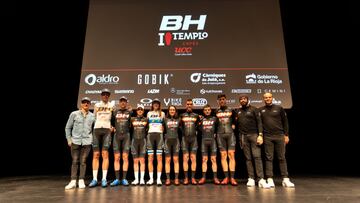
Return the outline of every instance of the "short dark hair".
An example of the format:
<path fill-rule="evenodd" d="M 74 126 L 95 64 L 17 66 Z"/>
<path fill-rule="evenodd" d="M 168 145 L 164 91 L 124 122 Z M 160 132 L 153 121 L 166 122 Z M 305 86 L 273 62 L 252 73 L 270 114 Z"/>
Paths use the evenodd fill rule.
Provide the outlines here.
<path fill-rule="evenodd" d="M 227 98 L 226 97 L 226 95 L 224 94 L 219 94 L 217 97 L 217 99 L 219 99 L 223 97 Z"/>
<path fill-rule="evenodd" d="M 192 98 L 191 100 L 190 98 L 186 100 L 186 102 L 191 101 L 192 103 Z"/>
<path fill-rule="evenodd" d="M 203 109 L 208 108 L 212 109 L 210 108 L 212 107 L 208 104 L 207 104 L 203 106 Z"/>

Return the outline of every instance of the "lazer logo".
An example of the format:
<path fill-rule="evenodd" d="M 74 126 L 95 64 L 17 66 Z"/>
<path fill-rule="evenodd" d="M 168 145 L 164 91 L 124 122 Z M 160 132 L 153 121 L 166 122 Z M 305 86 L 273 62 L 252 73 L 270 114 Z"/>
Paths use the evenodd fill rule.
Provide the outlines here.
<path fill-rule="evenodd" d="M 156 94 L 160 93 L 160 90 L 158 89 L 148 89 L 147 93 L 150 94 Z"/>

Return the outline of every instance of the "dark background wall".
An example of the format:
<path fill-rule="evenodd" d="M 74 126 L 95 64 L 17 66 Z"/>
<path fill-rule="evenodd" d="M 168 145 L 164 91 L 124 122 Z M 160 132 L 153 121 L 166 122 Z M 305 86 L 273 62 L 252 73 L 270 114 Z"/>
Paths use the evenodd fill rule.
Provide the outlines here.
<path fill-rule="evenodd" d="M 76 109 L 77 97 L 86 27 L 88 0 L 64 1 L 53 2 L 44 8 L 33 5 L 34 9 L 15 10 L 11 5 L 12 12 L 6 12 L 4 47 L 5 51 L 2 70 L 3 110 L 3 117 L 5 121 L 2 125 L 1 139 L 2 171 L 1 176 L 48 174 L 69 174 L 71 158 L 64 136 L 64 129 L 69 113 Z M 293 108 L 288 111 L 290 126 L 291 143 L 288 147 L 287 155 L 290 174 L 296 175 L 307 174 L 322 175 L 360 175 L 360 168 L 357 162 L 359 154 L 359 131 L 355 122 L 358 111 L 355 93 L 356 80 L 352 79 L 353 71 L 356 66 L 353 59 L 357 52 L 348 50 L 355 42 L 351 29 L 355 27 L 352 20 L 355 14 L 348 10 L 346 3 L 331 5 L 327 3 L 314 3 L 310 1 L 292 1 L 280 0 L 281 6 L 287 56 L 293 99 Z M 10 73 L 5 72 L 6 66 Z M 241 171 L 240 176 L 245 175 Z"/>

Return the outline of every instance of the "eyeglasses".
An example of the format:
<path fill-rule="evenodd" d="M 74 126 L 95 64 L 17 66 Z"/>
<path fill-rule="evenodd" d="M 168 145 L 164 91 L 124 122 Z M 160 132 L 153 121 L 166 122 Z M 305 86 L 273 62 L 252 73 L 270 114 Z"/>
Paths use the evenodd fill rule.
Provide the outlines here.
<path fill-rule="evenodd" d="M 83 101 L 80 103 L 85 104 L 89 104 L 91 103 L 87 101 Z"/>

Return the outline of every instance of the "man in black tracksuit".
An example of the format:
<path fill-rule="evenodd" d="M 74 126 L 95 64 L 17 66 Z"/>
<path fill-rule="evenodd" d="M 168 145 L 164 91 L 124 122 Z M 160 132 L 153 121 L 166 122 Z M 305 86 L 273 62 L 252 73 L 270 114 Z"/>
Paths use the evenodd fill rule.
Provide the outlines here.
<path fill-rule="evenodd" d="M 263 98 L 266 105 L 259 109 L 263 125 L 264 137 L 264 141 L 266 161 L 266 168 L 265 172 L 268 179 L 267 180 L 269 187 L 275 187 L 273 180 L 273 161 L 274 151 L 275 149 L 279 163 L 281 176 L 283 177 L 282 185 L 285 187 L 294 187 L 294 184 L 289 180 L 288 176 L 287 165 L 285 155 L 285 145 L 289 142 L 288 127 L 288 121 L 286 113 L 284 109 L 281 106 L 272 104 L 273 97 L 271 93 L 264 93 Z"/>
<path fill-rule="evenodd" d="M 257 178 L 259 178 L 258 185 L 261 188 L 269 188 L 269 187 L 264 179 L 264 175 L 261 154 L 261 147 L 260 147 L 263 142 L 263 130 L 261 118 L 260 114 L 257 108 L 250 105 L 248 95 L 241 95 L 239 98 L 240 108 L 236 110 L 236 123 L 239 133 L 240 145 L 244 152 L 248 174 L 248 179 L 247 186 L 251 187 L 255 186 L 255 177 L 253 163 L 254 160 Z"/>

